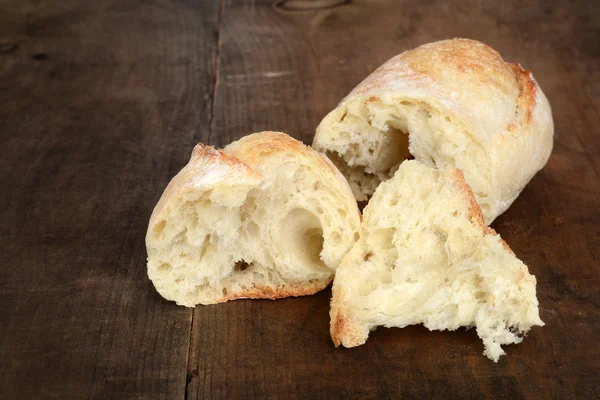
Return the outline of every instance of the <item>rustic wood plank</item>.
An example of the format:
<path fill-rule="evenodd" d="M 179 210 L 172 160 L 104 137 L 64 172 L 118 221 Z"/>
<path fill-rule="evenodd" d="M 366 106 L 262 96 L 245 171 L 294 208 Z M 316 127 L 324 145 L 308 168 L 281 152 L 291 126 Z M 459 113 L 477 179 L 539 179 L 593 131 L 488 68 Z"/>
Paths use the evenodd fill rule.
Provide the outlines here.
<path fill-rule="evenodd" d="M 484 41 L 500 51 L 507 60 L 515 60 L 532 69 L 553 106 L 556 130 L 555 150 L 546 168 L 538 174 L 508 212 L 493 225 L 537 276 L 541 315 L 547 326 L 534 329 L 521 345 L 506 347 L 508 355 L 496 365 L 481 355 L 483 348 L 474 331 L 430 332 L 421 327 L 377 330 L 363 347 L 334 350 L 328 335 L 328 291 L 311 297 L 276 301 L 237 301 L 221 305 L 195 308 L 188 375 L 188 398 L 324 398 L 373 397 L 457 398 L 596 398 L 600 396 L 600 352 L 594 338 L 600 333 L 599 259 L 600 251 L 600 202 L 598 114 L 600 44 L 600 8 L 585 1 L 524 3 L 516 1 L 486 2 L 331 1 L 327 2 L 258 0 L 246 2 L 225 2 L 211 142 L 222 145 L 257 130 L 282 130 L 310 144 L 316 124 L 358 82 L 389 57 L 423 43 L 453 37 L 468 37 Z"/>
<path fill-rule="evenodd" d="M 598 131 L 600 6 L 581 1 L 529 4 L 511 1 L 501 3 L 361 1 L 269 1 L 185 3 L 102 0 L 98 2 L 66 1 L 58 5 L 8 0 L 0 5 L 0 214 L 0 398 L 155 397 L 188 398 L 427 397 L 512 397 L 600 398 L 599 348 L 593 340 L 600 332 L 599 264 L 600 242 Z M 193 325 L 191 312 L 160 299 L 146 277 L 143 238 L 150 211 L 168 180 L 186 163 L 192 145 L 199 140 L 223 145 L 250 132 L 266 129 L 283 130 L 310 143 L 316 123 L 360 80 L 390 56 L 422 43 L 454 36 L 466 36 L 485 41 L 509 58 L 532 68 L 553 105 L 556 127 L 555 150 L 547 166 L 532 182 L 511 209 L 493 224 L 537 276 L 544 329 L 534 329 L 523 344 L 507 348 L 509 355 L 496 365 L 481 357 L 482 347 L 472 331 L 430 332 L 421 327 L 377 330 L 364 347 L 334 350 L 328 335 L 328 291 L 310 297 L 277 301 L 241 301 L 195 309 Z M 216 103 L 211 102 L 216 77 Z"/>
<path fill-rule="evenodd" d="M 150 213 L 169 179 L 186 163 L 193 145 L 200 140 L 207 140 L 211 106 L 218 9 L 217 2 L 187 2 L 118 0 L 45 2 L 8 0 L 0 3 L 0 155 L 0 263 L 3 269 L 0 280 L 0 398 L 184 398 L 192 311 L 165 301 L 157 294 L 146 275 L 144 235 Z"/>

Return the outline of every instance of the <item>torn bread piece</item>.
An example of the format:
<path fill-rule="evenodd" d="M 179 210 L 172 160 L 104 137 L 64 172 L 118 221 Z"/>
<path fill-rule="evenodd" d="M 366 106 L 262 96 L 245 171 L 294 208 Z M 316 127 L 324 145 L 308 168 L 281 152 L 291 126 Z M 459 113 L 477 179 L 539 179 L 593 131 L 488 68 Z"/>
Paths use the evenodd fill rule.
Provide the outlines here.
<path fill-rule="evenodd" d="M 533 326 L 542 326 L 536 295 L 536 280 L 495 231 L 485 225 L 479 208 L 461 172 L 451 166 L 437 171 L 414 160 L 404 162 L 393 177 L 379 186 L 365 209 L 360 239 L 338 268 L 334 281 L 330 314 L 331 320 L 331 336 L 336 346 L 354 347 L 365 343 L 370 331 L 378 326 L 395 327 L 422 324 L 430 330 L 455 330 L 460 327 L 474 326 L 485 347 L 485 355 L 496 362 L 503 352 L 501 345 L 521 342 L 523 334 Z"/>
<path fill-rule="evenodd" d="M 283 133 L 263 132 L 247 136 L 219 150 L 199 144 L 194 149 L 189 163 L 172 179 L 155 208 L 150 220 L 146 238 L 148 257 L 148 274 L 160 294 L 165 298 L 186 306 L 217 303 L 239 298 L 278 298 L 313 294 L 325 288 L 333 278 L 334 272 L 343 257 L 359 238 L 360 216 L 355 200 L 345 179 L 327 158 Z"/>
<path fill-rule="evenodd" d="M 453 166 L 462 170 L 482 210 L 485 221 L 489 224 L 509 207 L 537 171 L 545 165 L 552 149 L 554 129 L 550 105 L 531 72 L 516 64 L 506 63 L 495 50 L 477 41 L 465 39 L 454 39 L 427 44 L 393 57 L 365 79 L 323 119 L 316 131 L 313 147 L 327 155 L 347 178 L 358 202 L 367 200 L 379 184 L 392 176 L 400 163 L 412 157 L 429 166 Z"/>

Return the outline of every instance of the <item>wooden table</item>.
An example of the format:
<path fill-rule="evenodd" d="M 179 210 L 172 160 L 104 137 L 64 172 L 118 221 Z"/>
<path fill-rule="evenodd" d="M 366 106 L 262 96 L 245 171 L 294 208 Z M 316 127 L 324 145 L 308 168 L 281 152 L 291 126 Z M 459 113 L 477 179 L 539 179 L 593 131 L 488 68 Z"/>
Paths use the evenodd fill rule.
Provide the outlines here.
<path fill-rule="evenodd" d="M 0 18 L 0 399 L 143 398 L 455 398 L 600 398 L 600 136 L 600 6 L 585 0 L 530 2 L 316 0 L 194 1 L 67 0 L 59 2 L 0 0 Z M 193 145 L 199 141 L 220 146 L 257 130 L 282 130 L 310 144 L 317 123 L 350 89 L 389 57 L 420 44 L 450 37 L 468 37 L 484 41 L 501 52 L 505 58 L 531 68 L 552 104 L 556 131 L 553 155 L 510 209 L 493 224 L 537 278 L 543 328 L 534 328 L 521 345 L 506 347 L 508 355 L 495 364 L 482 356 L 483 346 L 474 331 L 430 332 L 420 326 L 403 329 L 378 329 L 363 347 L 334 349 L 328 334 L 328 290 L 314 296 L 276 301 L 240 301 L 188 309 L 161 299 L 146 275 L 144 234 L 151 211 L 168 181 L 187 161 Z"/>

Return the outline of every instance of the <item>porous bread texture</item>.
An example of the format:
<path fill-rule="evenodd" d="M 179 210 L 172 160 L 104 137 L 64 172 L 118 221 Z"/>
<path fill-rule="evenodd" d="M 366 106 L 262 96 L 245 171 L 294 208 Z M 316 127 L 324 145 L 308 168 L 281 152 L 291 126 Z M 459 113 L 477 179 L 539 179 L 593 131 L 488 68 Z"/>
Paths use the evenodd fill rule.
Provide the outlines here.
<path fill-rule="evenodd" d="M 331 319 L 331 336 L 336 346 L 354 347 L 365 343 L 370 331 L 378 326 L 403 327 L 421 323 L 431 330 L 455 330 L 460 327 L 475 327 L 485 346 L 484 354 L 495 362 L 504 352 L 500 345 L 522 342 L 521 336 L 533 326 L 543 324 L 539 316 L 536 294 L 536 280 L 495 231 L 485 226 L 478 206 L 460 171 L 450 166 L 437 171 L 414 160 L 403 162 L 393 178 L 379 186 L 365 209 L 360 239 L 344 259 L 335 275 L 330 315 Z"/>
<path fill-rule="evenodd" d="M 217 303 L 239 298 L 277 298 L 312 294 L 323 289 L 331 282 L 336 268 L 359 236 L 360 214 L 347 182 L 327 158 L 283 133 L 263 132 L 247 136 L 229 145 L 222 151 L 199 144 L 194 149 L 190 161 L 169 184 L 152 214 L 146 237 L 148 256 L 148 274 L 160 294 L 165 298 L 186 306 Z"/>
<path fill-rule="evenodd" d="M 454 39 L 427 44 L 401 54 L 386 62 L 363 81 L 332 111 L 322 121 L 316 131 L 313 146 L 316 150 L 326 153 L 347 178 L 357 200 L 367 200 L 379 184 L 392 176 L 400 163 L 410 155 L 426 165 L 440 167 L 453 166 L 462 170 L 477 199 L 487 225 L 507 209 L 538 170 L 544 166 L 551 152 L 554 132 L 550 105 L 531 72 L 516 64 L 505 63 L 496 51 L 480 42 L 464 39 Z"/>

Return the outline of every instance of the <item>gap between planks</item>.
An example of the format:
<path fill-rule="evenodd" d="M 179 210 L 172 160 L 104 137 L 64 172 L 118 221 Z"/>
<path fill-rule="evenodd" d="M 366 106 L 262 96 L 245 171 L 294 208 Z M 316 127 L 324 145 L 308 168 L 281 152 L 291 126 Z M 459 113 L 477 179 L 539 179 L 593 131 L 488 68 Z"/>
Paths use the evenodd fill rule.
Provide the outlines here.
<path fill-rule="evenodd" d="M 222 34 L 224 7 L 224 0 L 219 0 L 219 4 L 217 20 L 216 45 L 213 67 L 213 81 L 211 97 L 211 101 L 209 119 L 209 131 L 206 145 L 211 145 L 214 125 L 215 101 L 219 80 L 220 59 L 222 43 Z M 193 375 L 191 369 L 191 361 L 192 357 L 195 352 L 194 339 L 194 320 L 196 309 L 195 306 L 191 314 L 189 341 L 186 367 L 184 372 L 185 374 L 185 380 L 184 400 L 189 399 L 189 388 L 193 380 Z"/>
<path fill-rule="evenodd" d="M 214 123 L 215 105 L 215 99 L 219 82 L 219 77 L 220 61 L 222 42 L 222 32 L 224 8 L 224 0 L 220 0 L 217 21 L 217 36 L 216 40 L 217 44 L 215 52 L 215 56 L 213 70 L 213 76 L 214 76 L 212 89 L 210 113 L 209 118 L 209 133 L 208 135 L 207 144 L 210 145 L 212 140 L 213 127 Z"/>

